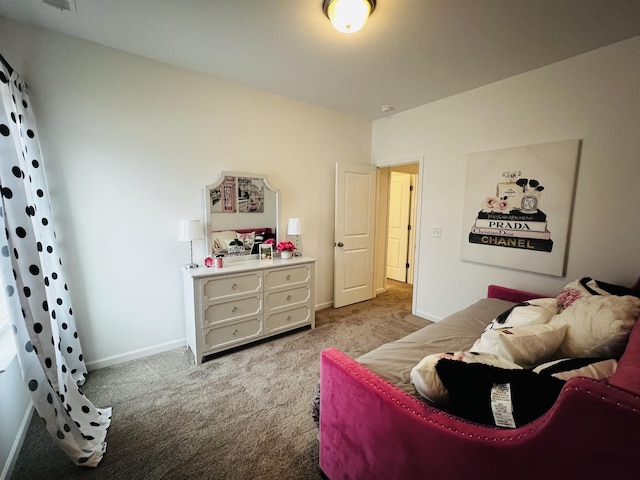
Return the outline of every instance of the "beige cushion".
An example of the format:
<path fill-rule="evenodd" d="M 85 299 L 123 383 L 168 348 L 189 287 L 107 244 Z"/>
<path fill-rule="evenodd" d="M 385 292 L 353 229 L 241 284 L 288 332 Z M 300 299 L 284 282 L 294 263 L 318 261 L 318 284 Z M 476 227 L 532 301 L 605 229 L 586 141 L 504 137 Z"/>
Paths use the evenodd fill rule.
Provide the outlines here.
<path fill-rule="evenodd" d="M 567 325 L 567 333 L 557 353 L 559 357 L 583 357 L 616 358 L 621 356 L 624 351 L 629 334 L 640 313 L 640 298 L 632 296 L 612 296 L 593 296 L 579 299 L 570 306 L 552 318 L 549 323 L 555 325 Z"/>
<path fill-rule="evenodd" d="M 450 351 L 461 351 L 468 350 L 486 326 L 488 321 L 514 304 L 508 301 L 495 298 L 484 298 L 469 306 L 448 316 L 440 321 L 431 324 L 395 341 L 387 343 L 355 359 L 374 372 L 412 395 L 418 394 L 410 378 L 411 369 L 421 361 L 427 355 Z"/>

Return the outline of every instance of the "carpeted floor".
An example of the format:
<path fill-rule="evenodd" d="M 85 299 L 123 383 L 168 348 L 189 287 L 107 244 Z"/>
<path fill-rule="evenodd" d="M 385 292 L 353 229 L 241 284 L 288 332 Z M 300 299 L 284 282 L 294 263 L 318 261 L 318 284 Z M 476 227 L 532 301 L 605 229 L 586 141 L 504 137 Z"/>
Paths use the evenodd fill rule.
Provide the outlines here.
<path fill-rule="evenodd" d="M 316 313 L 317 328 L 303 330 L 220 355 L 199 366 L 195 366 L 190 352 L 182 348 L 92 372 L 83 390 L 98 407 L 112 406 L 114 413 L 107 439 L 107 451 L 101 464 L 95 469 L 77 467 L 54 445 L 36 416 L 32 421 L 13 473 L 12 479 L 279 479 L 311 480 L 323 478 L 318 466 L 317 431 L 311 417 L 311 399 L 319 377 L 318 362 L 320 352 L 327 347 L 334 346 L 356 357 L 386 342 L 399 338 L 420 328 L 430 322 L 411 315 L 411 286 L 389 281 L 388 291 L 369 301 L 337 309 L 326 309 Z"/>

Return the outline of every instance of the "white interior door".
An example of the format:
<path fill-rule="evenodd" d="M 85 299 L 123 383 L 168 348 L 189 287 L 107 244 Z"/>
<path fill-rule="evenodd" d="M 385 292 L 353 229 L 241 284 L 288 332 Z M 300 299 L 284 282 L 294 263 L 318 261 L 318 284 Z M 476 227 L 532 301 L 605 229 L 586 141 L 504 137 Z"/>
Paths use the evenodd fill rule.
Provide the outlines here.
<path fill-rule="evenodd" d="M 388 233 L 387 244 L 387 278 L 407 283 L 408 253 L 411 198 L 411 175 L 405 173 L 391 172 L 389 191 Z"/>
<path fill-rule="evenodd" d="M 373 298 L 374 287 L 373 272 L 376 178 L 376 168 L 372 166 L 336 164 L 335 227 L 334 262 L 334 299 L 333 303 L 335 308 L 359 302 Z"/>

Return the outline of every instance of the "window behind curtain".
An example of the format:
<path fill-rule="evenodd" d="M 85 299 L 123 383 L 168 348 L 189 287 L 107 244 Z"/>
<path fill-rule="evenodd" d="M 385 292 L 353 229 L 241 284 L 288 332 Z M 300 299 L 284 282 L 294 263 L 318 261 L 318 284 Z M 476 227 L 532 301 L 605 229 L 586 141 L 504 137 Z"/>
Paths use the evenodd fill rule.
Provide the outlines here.
<path fill-rule="evenodd" d="M 9 364 L 13 359 L 15 355 L 15 347 L 10 331 L 8 311 L 5 304 L 5 288 L 0 281 L 0 373 L 5 371 Z"/>

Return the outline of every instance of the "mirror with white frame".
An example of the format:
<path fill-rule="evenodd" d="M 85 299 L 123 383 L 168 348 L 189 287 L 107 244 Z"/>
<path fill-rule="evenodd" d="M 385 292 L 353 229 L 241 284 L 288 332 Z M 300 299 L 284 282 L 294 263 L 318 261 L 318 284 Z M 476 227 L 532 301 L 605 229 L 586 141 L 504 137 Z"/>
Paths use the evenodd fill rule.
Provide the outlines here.
<path fill-rule="evenodd" d="M 245 173 L 221 172 L 217 181 L 204 187 L 204 212 L 206 255 L 224 255 L 226 261 L 246 260 L 258 258 L 258 245 L 272 237 L 277 244 L 279 220 L 279 191 L 270 184 L 266 175 Z"/>

